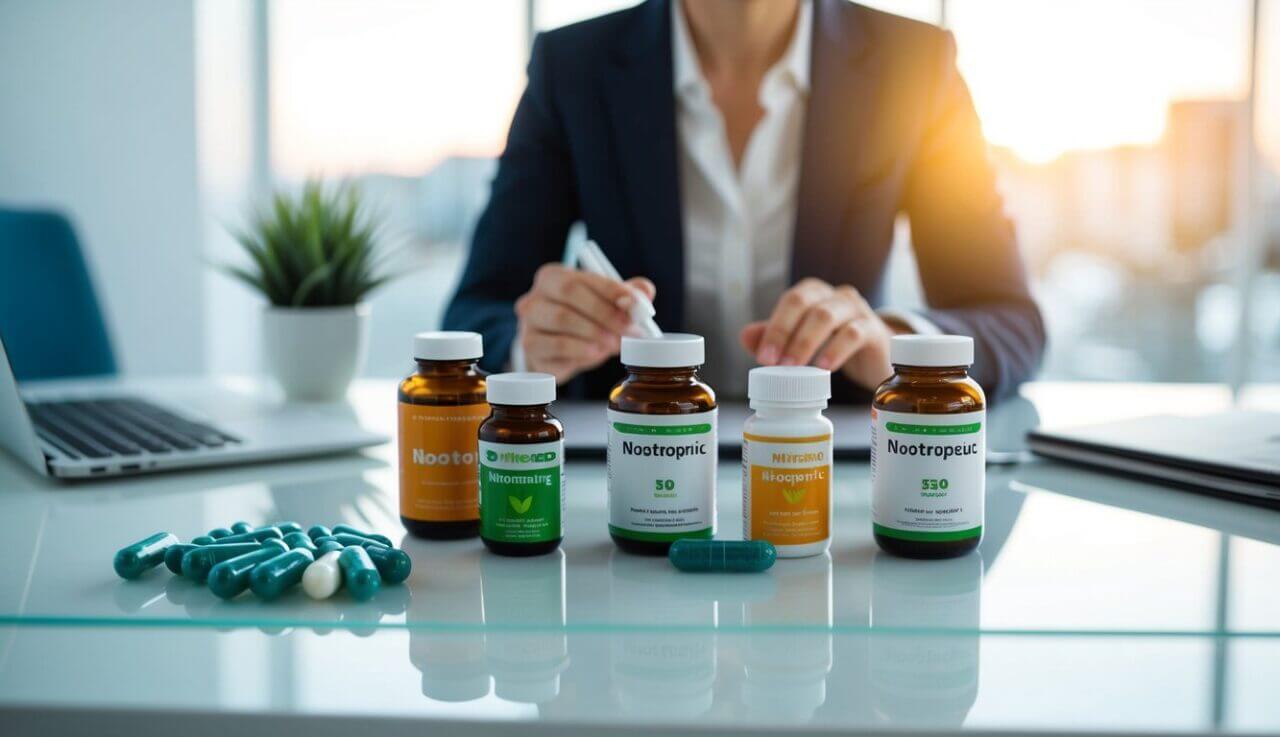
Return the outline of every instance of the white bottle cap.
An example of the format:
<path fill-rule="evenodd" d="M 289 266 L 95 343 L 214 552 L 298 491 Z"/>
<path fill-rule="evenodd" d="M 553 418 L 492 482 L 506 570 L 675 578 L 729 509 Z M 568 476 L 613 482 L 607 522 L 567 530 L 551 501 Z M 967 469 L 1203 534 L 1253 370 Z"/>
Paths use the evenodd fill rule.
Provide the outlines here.
<path fill-rule="evenodd" d="M 413 347 L 415 360 L 454 360 L 477 359 L 483 356 L 482 336 L 476 332 L 456 331 L 429 331 L 415 334 Z"/>
<path fill-rule="evenodd" d="M 549 404 L 556 399 L 556 386 L 554 377 L 550 374 L 530 372 L 512 372 L 491 375 L 486 378 L 487 399 L 490 404 L 527 406 Z"/>
<path fill-rule="evenodd" d="M 621 350 L 620 361 L 627 366 L 658 368 L 677 368 L 703 365 L 705 357 L 704 340 L 702 336 L 682 333 L 666 333 L 659 337 L 639 337 L 623 336 L 621 340 Z"/>
<path fill-rule="evenodd" d="M 772 366 L 754 368 L 749 371 L 748 380 L 748 399 L 755 401 L 806 404 L 824 404 L 831 396 L 830 371 L 810 366 Z"/>
<path fill-rule="evenodd" d="M 951 367 L 972 365 L 974 357 L 974 345 L 972 337 L 953 335 L 899 335 L 891 338 L 889 359 L 891 364 L 922 367 Z"/>

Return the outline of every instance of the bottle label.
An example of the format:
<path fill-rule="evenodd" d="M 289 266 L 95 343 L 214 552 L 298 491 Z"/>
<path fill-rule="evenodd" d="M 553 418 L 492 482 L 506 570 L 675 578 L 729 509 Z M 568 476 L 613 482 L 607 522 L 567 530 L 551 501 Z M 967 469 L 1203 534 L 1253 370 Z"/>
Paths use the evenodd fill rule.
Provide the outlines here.
<path fill-rule="evenodd" d="M 678 415 L 651 415 L 621 412 L 609 409 L 607 413 L 609 428 L 607 453 L 610 530 L 615 535 L 641 541 L 668 542 L 683 538 L 710 538 L 714 533 L 716 468 L 718 459 L 717 430 L 717 411 Z"/>
<path fill-rule="evenodd" d="M 551 541 L 563 537 L 564 483 L 563 454 L 563 440 L 530 444 L 500 443 L 479 441 L 480 503 L 481 535 L 487 539 L 501 542 L 528 543 Z"/>
<path fill-rule="evenodd" d="M 805 437 L 779 437 L 743 433 L 743 539 L 768 541 L 775 545 L 801 545 L 825 541 L 830 535 L 832 437 L 830 433 Z"/>
<path fill-rule="evenodd" d="M 485 403 L 453 406 L 431 406 L 400 402 L 399 407 L 400 510 L 402 517 L 422 521 L 465 521 L 478 519 L 478 499 L 477 440 L 479 426 L 489 415 L 489 405 Z"/>
<path fill-rule="evenodd" d="M 981 535 L 984 510 L 985 480 L 985 410 L 956 414 L 926 414 L 891 412 L 872 408 L 872 513 L 874 530 L 883 535 L 911 541 L 938 542 L 968 539 Z"/>

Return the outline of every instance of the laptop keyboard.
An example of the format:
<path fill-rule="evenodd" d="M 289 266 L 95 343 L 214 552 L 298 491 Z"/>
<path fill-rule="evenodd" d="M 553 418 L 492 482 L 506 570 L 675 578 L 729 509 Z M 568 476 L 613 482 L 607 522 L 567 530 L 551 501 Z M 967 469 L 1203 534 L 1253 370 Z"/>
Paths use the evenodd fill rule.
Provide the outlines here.
<path fill-rule="evenodd" d="M 134 398 L 113 398 L 107 399 L 35 401 L 25 403 L 39 437 L 73 458 L 105 458 L 115 456 L 136 456 L 145 453 L 159 454 L 200 449 L 215 449 L 241 442 L 237 438 L 213 427 L 183 418 L 147 401 Z"/>

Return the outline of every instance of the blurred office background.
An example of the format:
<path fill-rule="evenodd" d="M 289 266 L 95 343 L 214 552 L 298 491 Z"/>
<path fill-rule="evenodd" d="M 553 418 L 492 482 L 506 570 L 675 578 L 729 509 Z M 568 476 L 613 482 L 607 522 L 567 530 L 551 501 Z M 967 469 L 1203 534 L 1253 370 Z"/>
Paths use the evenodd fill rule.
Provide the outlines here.
<path fill-rule="evenodd" d="M 146 0 L 0 0 L 0 205 L 53 207 L 70 214 L 78 228 L 126 370 L 149 373 L 203 371 L 246 373 L 258 369 L 257 297 L 208 268 L 239 257 L 225 226 L 241 223 L 252 201 L 274 188 L 296 188 L 307 175 L 355 179 L 384 217 L 408 275 L 375 295 L 368 374 L 400 375 L 407 366 L 410 334 L 436 326 L 463 259 L 520 91 L 531 38 L 538 32 L 631 4 L 628 0 Z M 960 67 L 970 85 L 1050 330 L 1046 378 L 1181 381 L 1280 380 L 1280 0 L 873 0 L 869 5 L 947 27 L 957 37 Z M 891 277 L 895 303 L 919 301 L 904 222 Z"/>

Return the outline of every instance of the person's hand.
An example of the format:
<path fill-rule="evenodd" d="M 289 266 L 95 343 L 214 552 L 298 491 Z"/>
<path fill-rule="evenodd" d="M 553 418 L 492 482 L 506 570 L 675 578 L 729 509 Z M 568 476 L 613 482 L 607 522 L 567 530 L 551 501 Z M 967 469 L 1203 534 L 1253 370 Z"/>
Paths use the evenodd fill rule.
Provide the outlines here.
<path fill-rule="evenodd" d="M 805 365 L 810 363 L 830 371 L 841 370 L 851 381 L 871 390 L 894 372 L 888 358 L 890 336 L 907 330 L 888 325 L 867 303 L 857 290 L 850 286 L 833 286 L 817 279 L 809 278 L 799 282 L 782 295 L 769 320 L 750 323 L 742 330 L 740 338 L 743 345 L 761 365 Z"/>
<path fill-rule="evenodd" d="M 635 297 L 623 284 L 602 276 L 568 268 L 558 263 L 548 263 L 538 269 L 531 289 L 515 302 L 518 327 L 517 339 L 523 351 L 528 370 L 551 373 L 561 385 L 583 371 L 594 368 L 619 352 L 621 335 L 633 333 L 629 311 Z M 637 277 L 625 281 L 652 301 L 657 289 L 648 279 Z"/>

